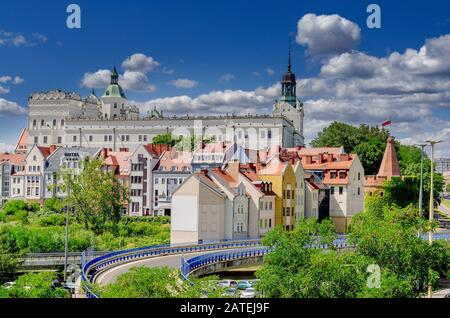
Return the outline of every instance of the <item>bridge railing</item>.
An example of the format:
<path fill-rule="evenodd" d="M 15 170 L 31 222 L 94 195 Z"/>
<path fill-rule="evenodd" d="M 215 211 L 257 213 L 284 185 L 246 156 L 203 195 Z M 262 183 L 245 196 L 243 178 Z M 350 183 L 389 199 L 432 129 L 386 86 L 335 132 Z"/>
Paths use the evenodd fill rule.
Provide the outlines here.
<path fill-rule="evenodd" d="M 234 260 L 266 255 L 273 249 L 265 246 L 239 250 L 213 252 L 188 259 L 181 258 L 180 273 L 182 278 L 192 284 L 193 284 L 189 278 L 190 274 L 199 268 L 213 264 Z M 349 248 L 354 247 L 354 245 L 348 243 L 345 236 L 339 236 L 333 243 L 334 247 L 338 249 Z M 330 247 L 327 244 L 314 243 L 306 245 L 306 248 L 311 249 L 326 249 Z"/>
<path fill-rule="evenodd" d="M 118 264 L 125 263 L 142 259 L 164 255 L 188 253 L 214 250 L 260 246 L 262 241 L 259 238 L 254 240 L 230 241 L 217 241 L 214 243 L 205 243 L 193 245 L 180 244 L 178 245 L 159 245 L 147 247 L 137 248 L 109 253 L 89 260 L 86 252 L 83 253 L 82 258 L 82 282 L 88 298 L 98 298 L 99 296 L 93 291 L 92 284 L 94 281 L 97 274 L 101 271 Z"/>
<path fill-rule="evenodd" d="M 182 259 L 182 263 L 180 268 L 182 278 L 189 281 L 189 276 L 196 268 L 225 260 L 229 257 L 231 259 L 250 257 L 268 253 L 269 249 L 265 247 L 261 247 L 261 239 L 255 239 L 253 240 L 232 241 L 202 242 L 201 244 L 195 243 L 191 245 L 182 244 L 176 245 L 160 245 L 131 249 L 108 253 L 99 257 L 89 257 L 88 253 L 84 252 L 82 256 L 82 282 L 88 298 L 97 298 L 100 296 L 93 291 L 92 285 L 97 274 L 101 271 L 119 264 L 157 256 L 186 253 L 226 249 L 247 248 L 240 250 L 225 251 L 210 253 L 186 260 Z M 338 249 L 355 247 L 347 242 L 346 236 L 339 236 L 332 244 Z M 433 235 L 436 239 L 450 240 L 450 233 L 438 233 Z M 329 247 L 325 244 L 313 243 L 306 247 L 313 249 L 325 249 Z"/>

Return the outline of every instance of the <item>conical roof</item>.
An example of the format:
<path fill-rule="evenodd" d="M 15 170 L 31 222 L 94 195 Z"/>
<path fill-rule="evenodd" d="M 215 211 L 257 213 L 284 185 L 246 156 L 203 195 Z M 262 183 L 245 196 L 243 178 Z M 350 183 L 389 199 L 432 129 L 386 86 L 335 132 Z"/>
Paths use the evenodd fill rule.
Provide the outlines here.
<path fill-rule="evenodd" d="M 395 148 L 394 139 L 391 135 L 388 139 L 386 148 L 382 162 L 379 169 L 378 176 L 387 177 L 389 178 L 394 177 L 399 177 L 401 176 L 399 163 Z"/>

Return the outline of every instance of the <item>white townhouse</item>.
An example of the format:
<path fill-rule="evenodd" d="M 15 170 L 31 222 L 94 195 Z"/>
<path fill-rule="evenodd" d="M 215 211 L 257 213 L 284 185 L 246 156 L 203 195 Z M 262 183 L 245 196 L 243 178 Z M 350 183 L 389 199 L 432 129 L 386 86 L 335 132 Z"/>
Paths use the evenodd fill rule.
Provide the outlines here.
<path fill-rule="evenodd" d="M 129 216 L 145 216 L 154 215 L 153 204 L 154 198 L 153 191 L 153 171 L 160 159 L 161 154 L 165 151 L 167 147 L 160 145 L 145 144 L 147 145 L 141 145 L 134 151 L 129 160 L 131 168 L 130 175 L 130 200 L 128 212 Z"/>

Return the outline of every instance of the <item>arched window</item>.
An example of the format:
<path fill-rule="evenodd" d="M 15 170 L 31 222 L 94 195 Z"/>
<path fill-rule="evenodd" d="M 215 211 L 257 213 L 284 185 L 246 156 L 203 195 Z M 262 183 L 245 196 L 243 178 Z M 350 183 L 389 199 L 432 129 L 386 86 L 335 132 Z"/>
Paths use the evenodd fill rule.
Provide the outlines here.
<path fill-rule="evenodd" d="M 64 123 L 64 119 L 61 119 L 60 125 L 62 126 L 60 127 L 63 127 L 65 122 Z"/>
<path fill-rule="evenodd" d="M 56 127 L 56 123 L 57 123 L 55 118 L 53 121 L 53 127 Z"/>
<path fill-rule="evenodd" d="M 42 128 L 45 124 L 45 122 L 42 118 L 41 122 L 41 126 Z"/>

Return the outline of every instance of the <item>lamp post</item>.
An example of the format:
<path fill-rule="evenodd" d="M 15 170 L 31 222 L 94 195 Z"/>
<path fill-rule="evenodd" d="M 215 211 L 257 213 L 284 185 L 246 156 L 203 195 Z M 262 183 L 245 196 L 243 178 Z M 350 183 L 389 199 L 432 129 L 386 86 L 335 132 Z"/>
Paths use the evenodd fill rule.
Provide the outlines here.
<path fill-rule="evenodd" d="M 422 216 L 423 202 L 423 178 L 424 160 L 424 148 L 428 145 L 426 144 L 419 144 L 415 146 L 417 146 L 421 147 L 421 160 L 420 177 L 419 204 L 419 212 L 420 216 Z"/>
<path fill-rule="evenodd" d="M 65 236 L 65 250 L 64 271 L 64 282 L 67 282 L 67 276 L 68 256 L 68 249 L 69 229 L 69 220 L 70 200 L 70 174 L 67 174 L 68 181 L 67 188 L 67 194 L 66 215 Z"/>
<path fill-rule="evenodd" d="M 429 212 L 429 216 L 430 226 L 432 222 L 434 217 L 434 182 L 434 149 L 435 145 L 442 142 L 442 141 L 429 140 L 425 141 L 431 145 L 431 166 L 430 187 L 430 195 Z M 428 297 L 432 299 L 432 286 L 431 282 L 429 282 L 428 287 Z M 431 228 L 429 231 L 429 243 L 431 247 L 433 240 L 433 234 Z"/>

